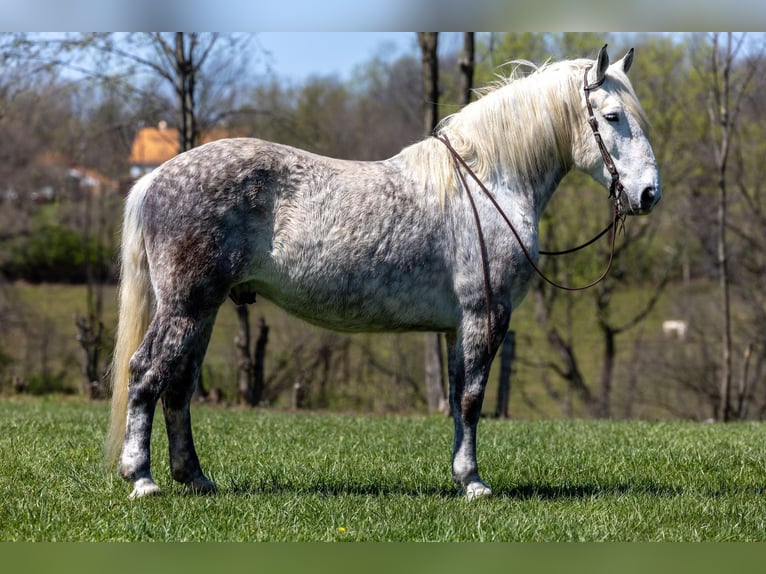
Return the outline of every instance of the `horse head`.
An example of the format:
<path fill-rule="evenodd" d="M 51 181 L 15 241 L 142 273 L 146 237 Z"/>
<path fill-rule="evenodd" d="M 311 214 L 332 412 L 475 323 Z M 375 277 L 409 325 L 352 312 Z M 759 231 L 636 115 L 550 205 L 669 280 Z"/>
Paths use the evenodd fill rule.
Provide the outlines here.
<path fill-rule="evenodd" d="M 648 123 L 627 75 L 633 61 L 632 49 L 620 60 L 610 65 L 609 56 L 604 45 L 593 64 L 587 66 L 582 78 L 582 110 L 586 119 L 579 133 L 578 145 L 573 156 L 576 167 L 588 173 L 598 182 L 606 187 L 616 202 L 621 215 L 637 215 L 649 213 L 661 199 L 662 194 L 657 162 L 647 135 Z"/>

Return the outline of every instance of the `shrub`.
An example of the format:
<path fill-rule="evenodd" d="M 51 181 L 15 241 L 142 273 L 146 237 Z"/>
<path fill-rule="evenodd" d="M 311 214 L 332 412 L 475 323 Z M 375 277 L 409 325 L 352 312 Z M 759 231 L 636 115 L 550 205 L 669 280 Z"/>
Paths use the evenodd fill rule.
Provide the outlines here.
<path fill-rule="evenodd" d="M 90 262 L 95 276 L 103 281 L 109 277 L 111 256 L 106 247 L 93 241 L 86 241 L 73 230 L 57 225 L 48 224 L 42 226 L 31 235 L 17 238 L 10 246 L 8 259 L 3 266 L 4 275 L 13 280 L 20 279 L 35 283 L 48 282 L 81 283 L 87 281 L 86 261 Z"/>

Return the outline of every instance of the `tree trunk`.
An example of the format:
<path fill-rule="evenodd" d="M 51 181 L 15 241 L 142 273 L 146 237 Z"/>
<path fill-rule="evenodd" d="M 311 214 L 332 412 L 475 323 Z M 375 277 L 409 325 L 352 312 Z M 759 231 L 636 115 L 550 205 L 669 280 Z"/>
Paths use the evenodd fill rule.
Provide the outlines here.
<path fill-rule="evenodd" d="M 84 389 L 87 396 L 91 399 L 96 399 L 104 397 L 103 378 L 100 366 L 100 354 L 103 344 L 102 338 L 103 330 L 103 323 L 91 313 L 88 317 L 75 316 L 75 323 L 77 331 L 76 339 L 80 343 L 83 353 L 83 361 Z"/>
<path fill-rule="evenodd" d="M 742 374 L 738 385 L 737 416 L 738 420 L 745 420 L 747 416 L 747 413 L 751 391 L 749 381 L 749 370 L 750 360 L 752 355 L 753 345 L 752 340 L 746 347 L 743 356 Z"/>
<path fill-rule="evenodd" d="M 598 418 L 608 418 L 612 415 L 610 406 L 611 400 L 611 393 L 613 376 L 615 359 L 615 331 L 605 324 L 602 324 L 602 332 L 604 340 L 604 356 L 602 365 L 601 384 L 601 389 L 596 414 Z"/>
<path fill-rule="evenodd" d="M 725 171 L 725 165 L 721 169 L 721 178 L 719 182 L 718 233 L 718 261 L 721 303 L 723 312 L 722 337 L 722 356 L 718 420 L 725 422 L 731 420 L 731 399 L 732 363 L 731 354 L 732 350 L 731 333 L 730 292 L 729 286 L 728 254 L 726 234 L 727 216 L 727 198 L 726 185 L 723 175 Z"/>
<path fill-rule="evenodd" d="M 239 330 L 234 342 L 237 349 L 237 386 L 239 401 L 251 406 L 254 406 L 252 389 L 255 370 L 255 365 L 250 353 L 251 339 L 248 308 L 245 304 L 236 305 Z"/>
<path fill-rule="evenodd" d="M 424 137 L 430 136 L 438 123 L 438 101 L 439 97 L 438 56 L 437 52 L 438 32 L 417 32 L 422 58 L 423 114 Z M 443 360 L 441 350 L 441 337 L 439 333 L 426 334 L 425 343 L 425 372 L 428 409 L 430 413 L 443 412 L 448 412 L 449 408 L 444 389 Z"/>
<path fill-rule="evenodd" d="M 512 366 L 515 355 L 515 331 L 509 331 L 506 335 L 501 348 L 501 362 L 499 379 L 497 405 L 495 414 L 497 418 L 505 419 L 509 419 L 510 380 L 512 370 Z"/>
<path fill-rule="evenodd" d="M 256 342 L 254 356 L 254 366 L 252 394 L 253 406 L 260 404 L 265 386 L 265 353 L 268 340 L 269 328 L 262 316 L 258 322 L 259 333 Z"/>
<path fill-rule="evenodd" d="M 195 95 L 196 83 L 195 72 L 196 68 L 193 60 L 194 48 L 196 37 L 194 33 L 177 32 L 175 36 L 176 78 L 176 89 L 179 105 L 181 125 L 179 131 L 179 151 L 183 152 L 191 149 L 197 145 L 195 103 Z M 187 38 L 190 43 L 187 48 Z"/>
<path fill-rule="evenodd" d="M 463 36 L 463 47 L 459 61 L 460 73 L 460 83 L 461 105 L 464 106 L 470 103 L 473 89 L 473 81 L 475 62 L 475 33 L 471 32 L 465 32 Z"/>
<path fill-rule="evenodd" d="M 438 36 L 438 32 L 417 32 L 422 55 L 422 77 L 424 104 L 423 108 L 424 118 L 424 128 L 426 136 L 431 135 L 438 122 L 439 79 L 438 66 L 438 56 L 437 52 Z"/>
<path fill-rule="evenodd" d="M 258 405 L 262 399 L 265 385 L 264 372 L 264 365 L 265 351 L 268 340 L 269 328 L 266 324 L 264 319 L 260 318 L 258 324 L 259 333 L 255 344 L 254 355 L 250 352 L 252 339 L 249 322 L 249 312 L 246 304 L 236 305 L 239 327 L 239 331 L 234 341 L 237 348 L 238 359 L 237 364 L 237 386 L 239 401 L 253 407 Z"/>
<path fill-rule="evenodd" d="M 325 409 L 329 406 L 329 392 L 333 351 L 332 338 L 326 336 L 318 350 L 318 362 L 321 369 L 321 375 L 319 381 L 319 390 L 317 402 L 320 408 Z"/>
<path fill-rule="evenodd" d="M 717 416 L 718 421 L 725 422 L 731 420 L 732 410 L 731 402 L 732 358 L 731 323 L 727 239 L 726 235 L 727 217 L 727 189 L 726 176 L 731 137 L 733 129 L 732 112 L 729 108 L 730 98 L 730 74 L 732 58 L 732 35 L 728 32 L 726 47 L 722 55 L 719 51 L 718 34 L 713 37 L 712 66 L 714 80 L 711 99 L 708 103 L 708 110 L 711 121 L 711 132 L 718 173 L 718 184 L 719 196 L 717 218 L 717 264 L 719 272 L 720 293 L 723 316 L 721 339 L 721 376 L 719 386 L 719 402 Z"/>
<path fill-rule="evenodd" d="M 427 399 L 429 413 L 449 413 L 449 405 L 446 399 L 444 388 L 443 365 L 443 356 L 441 344 L 441 336 L 437 333 L 430 333 L 426 335 L 425 350 L 425 368 Z"/>
<path fill-rule="evenodd" d="M 564 366 L 560 368 L 551 365 L 560 377 L 564 379 L 573 393 L 577 395 L 592 415 L 597 416 L 598 402 L 591 392 L 579 367 L 572 343 L 564 339 L 554 326 L 550 326 L 547 332 L 547 338 L 550 345 L 557 351 Z"/>
<path fill-rule="evenodd" d="M 103 251 L 99 246 L 94 254 L 90 251 L 92 245 L 101 246 L 106 234 L 105 210 L 102 199 L 97 201 L 95 207 L 97 211 L 95 227 L 93 220 L 94 198 L 90 191 L 86 189 L 85 194 L 82 242 L 84 249 L 83 257 L 85 262 L 87 315 L 74 317 L 77 333 L 76 337 L 82 348 L 83 360 L 84 389 L 90 399 L 102 398 L 108 393 L 101 366 L 101 352 L 104 346 L 103 335 L 103 297 L 104 279 L 103 275 L 104 259 Z"/>

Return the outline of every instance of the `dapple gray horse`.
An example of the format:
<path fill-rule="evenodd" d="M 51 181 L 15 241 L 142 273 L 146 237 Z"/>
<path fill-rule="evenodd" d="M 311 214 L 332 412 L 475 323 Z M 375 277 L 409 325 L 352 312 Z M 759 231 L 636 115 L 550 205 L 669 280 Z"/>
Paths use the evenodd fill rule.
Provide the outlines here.
<path fill-rule="evenodd" d="M 513 309 L 520 304 L 530 284 L 534 269 L 518 244 L 521 240 L 534 260 L 538 254 L 538 225 L 546 204 L 564 175 L 572 168 L 582 169 L 607 188 L 613 187 L 606 152 L 620 175 L 620 215 L 648 213 L 661 198 L 658 168 L 646 134 L 646 120 L 626 74 L 632 62 L 633 52 L 611 65 L 604 46 L 596 60 L 577 60 L 548 64 L 487 89 L 479 99 L 442 122 L 435 137 L 428 138 L 383 161 L 363 162 L 332 159 L 283 145 L 252 139 L 227 139 L 200 146 L 170 160 L 136 183 L 126 202 L 122 240 L 119 324 L 113 368 L 113 400 L 106 455 L 119 464 L 120 475 L 133 484 L 132 498 L 159 492 L 150 472 L 150 439 L 156 402 L 161 399 L 168 436 L 172 477 L 199 493 L 214 491 L 215 485 L 203 473 L 194 446 L 189 407 L 218 309 L 229 296 L 238 302 L 253 302 L 257 293 L 316 326 L 345 331 L 445 331 L 448 343 L 449 396 L 454 422 L 452 474 L 469 499 L 492 494 L 480 477 L 476 454 L 477 427 L 491 361 L 507 331 Z M 492 196 L 497 206 L 478 190 L 477 179 L 460 180 L 447 140 Z M 517 235 L 511 234 L 497 207 L 506 214 Z"/>

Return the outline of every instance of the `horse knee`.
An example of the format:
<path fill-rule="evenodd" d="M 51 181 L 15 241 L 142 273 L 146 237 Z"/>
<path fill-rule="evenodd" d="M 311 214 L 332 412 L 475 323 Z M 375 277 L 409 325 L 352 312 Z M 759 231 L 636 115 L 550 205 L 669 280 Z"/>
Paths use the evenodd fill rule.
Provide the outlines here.
<path fill-rule="evenodd" d="M 128 405 L 130 410 L 137 409 L 154 408 L 160 398 L 162 391 L 161 381 L 152 375 L 151 371 L 145 371 L 131 378 L 128 387 Z"/>
<path fill-rule="evenodd" d="M 148 351 L 152 345 L 153 337 L 148 334 L 131 359 L 129 363 L 129 375 L 128 392 L 129 402 L 134 405 L 143 404 L 156 404 L 161 392 L 160 382 L 152 370 L 152 358 Z"/>
<path fill-rule="evenodd" d="M 484 388 L 474 388 L 472 389 L 464 390 L 462 394 L 458 397 L 453 406 L 456 415 L 459 415 L 463 422 L 467 424 L 475 424 L 479 420 L 481 413 L 484 395 Z"/>

